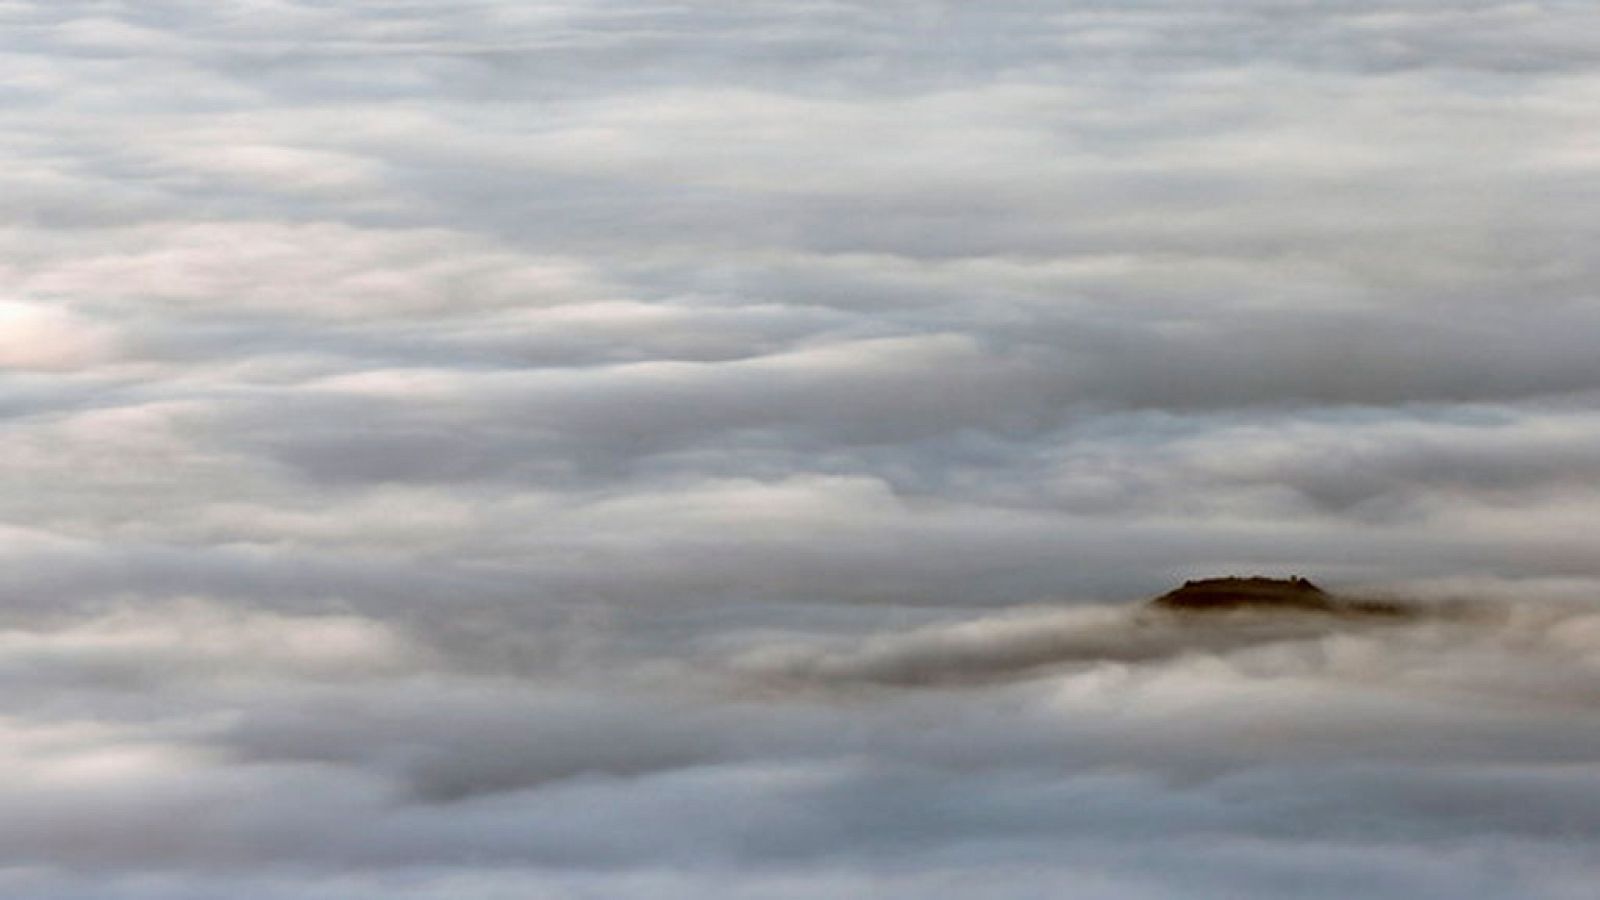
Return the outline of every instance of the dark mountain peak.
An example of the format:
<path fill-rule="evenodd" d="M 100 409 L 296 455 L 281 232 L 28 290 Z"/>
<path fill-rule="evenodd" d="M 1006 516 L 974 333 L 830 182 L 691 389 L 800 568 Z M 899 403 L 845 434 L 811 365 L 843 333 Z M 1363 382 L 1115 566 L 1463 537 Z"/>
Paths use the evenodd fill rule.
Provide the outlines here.
<path fill-rule="evenodd" d="M 1402 615 L 1405 611 L 1403 607 L 1386 602 L 1345 599 L 1333 596 L 1303 577 L 1277 578 L 1252 576 L 1212 578 L 1186 581 L 1184 585 L 1151 601 L 1153 606 L 1171 610 L 1205 612 L 1248 610 L 1268 611 L 1272 610 L 1364 615 Z"/>

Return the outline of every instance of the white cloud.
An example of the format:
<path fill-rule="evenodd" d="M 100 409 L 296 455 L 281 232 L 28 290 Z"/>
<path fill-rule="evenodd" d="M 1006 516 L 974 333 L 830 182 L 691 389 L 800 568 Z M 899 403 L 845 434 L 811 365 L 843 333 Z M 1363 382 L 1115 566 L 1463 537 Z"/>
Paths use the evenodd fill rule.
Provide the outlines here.
<path fill-rule="evenodd" d="M 631 1 L 0 3 L 0 465 L 9 475 L 0 522 L 0 760 L 19 776 L 0 786 L 0 894 L 65 898 L 1054 896 L 1069 882 L 1082 897 L 1589 897 L 1595 878 L 1596 561 L 1588 526 L 1600 512 L 1593 128 L 1597 14 L 1568 2 L 1101 2 L 653 4 Z M 1380 627 L 1328 622 L 1184 625 L 1123 606 L 1192 576 L 1256 570 L 1422 597 L 1437 614 Z"/>
<path fill-rule="evenodd" d="M 104 324 L 77 314 L 68 309 L 33 303 L 0 302 L 0 369 L 31 371 L 69 371 L 85 369 L 108 361 L 116 352 L 115 331 Z"/>

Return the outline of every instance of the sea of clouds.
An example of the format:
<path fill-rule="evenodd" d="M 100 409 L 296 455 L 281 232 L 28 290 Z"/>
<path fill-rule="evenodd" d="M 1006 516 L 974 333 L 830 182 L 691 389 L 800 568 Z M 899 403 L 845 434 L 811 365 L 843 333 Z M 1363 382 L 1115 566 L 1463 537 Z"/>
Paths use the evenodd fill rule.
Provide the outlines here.
<path fill-rule="evenodd" d="M 0 894 L 44 900 L 502 900 L 656 898 L 1584 898 L 1600 883 L 1600 238 L 1600 8 L 1587 0 L 1099 0 L 662 2 L 619 0 L 0 0 Z M 1136 605 L 1187 577 L 1231 573 L 1306 574 L 1329 588 L 1408 598 L 1424 614 L 1395 620 L 1184 621 Z"/>

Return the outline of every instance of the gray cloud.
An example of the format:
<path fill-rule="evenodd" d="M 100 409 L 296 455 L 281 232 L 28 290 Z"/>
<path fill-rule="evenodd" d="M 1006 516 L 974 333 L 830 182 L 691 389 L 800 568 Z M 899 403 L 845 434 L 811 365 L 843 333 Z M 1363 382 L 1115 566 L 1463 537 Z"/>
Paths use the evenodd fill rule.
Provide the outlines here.
<path fill-rule="evenodd" d="M 11 629 L 0 643 L 16 704 L 70 686 L 76 701 L 6 718 L 8 766 L 26 776 L 7 791 L 7 806 L 30 814 L 0 836 L 19 883 L 44 884 L 130 866 L 170 873 L 137 881 L 182 895 L 229 873 L 251 886 L 256 865 L 275 860 L 315 874 L 262 882 L 263 897 L 319 883 L 346 883 L 359 894 L 404 876 L 412 890 L 474 878 L 592 883 L 598 889 L 687 891 L 732 881 L 753 896 L 778 884 L 915 883 L 933 871 L 961 879 L 1006 866 L 1020 897 L 1090 866 L 1111 893 L 1141 887 L 1152 896 L 1221 895 L 1299 879 L 1311 897 L 1363 884 L 1375 890 L 1492 890 L 1421 862 L 1431 848 L 1446 848 L 1466 870 L 1507 859 L 1492 883 L 1557 895 L 1584 882 L 1583 843 L 1593 832 L 1594 663 L 1595 606 L 1546 600 L 1375 629 L 1288 628 L 1269 635 L 1247 622 L 1160 630 L 1168 649 L 1145 655 L 1114 638 L 1072 650 L 1073 666 L 1029 670 L 1025 679 L 849 697 L 788 690 L 742 666 L 683 671 L 681 658 L 532 682 L 405 649 L 402 665 L 326 668 L 315 660 L 356 638 L 375 648 L 406 646 L 377 622 L 191 613 L 131 615 Z M 1015 654 L 1053 626 L 1006 614 L 914 633 L 854 639 L 866 675 L 919 658 L 962 668 L 974 659 Z M 1127 627 L 1127 609 L 1045 612 L 1072 628 Z M 140 684 L 83 675 L 140 659 L 177 680 Z M 239 660 L 223 677 L 194 675 L 220 654 Z M 113 877 L 94 889 L 116 897 L 136 888 Z M 187 621 L 182 640 L 156 626 Z M 135 823 L 164 815 L 160 831 Z"/>
<path fill-rule="evenodd" d="M 46 898 L 1059 896 L 1104 897 L 1588 897 L 1595 881 L 1596 518 L 1597 430 L 1594 84 L 1600 48 L 1595 10 L 1575 1 L 1132 2 L 640 3 L 633 0 L 145 3 L 0 1 L 0 463 L 9 477 L 0 529 L 0 757 L 0 894 Z M 1178 625 L 1126 606 L 1188 577 L 1238 572 L 1302 573 L 1336 588 L 1415 597 L 1431 614 L 1377 628 L 1345 622 Z"/>

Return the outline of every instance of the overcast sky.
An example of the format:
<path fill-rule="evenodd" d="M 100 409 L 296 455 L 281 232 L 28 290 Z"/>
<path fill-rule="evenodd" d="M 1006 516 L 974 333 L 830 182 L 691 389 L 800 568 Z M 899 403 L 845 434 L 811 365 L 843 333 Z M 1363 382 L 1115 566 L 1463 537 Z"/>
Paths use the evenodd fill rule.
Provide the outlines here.
<path fill-rule="evenodd" d="M 1592 898 L 1600 867 L 1600 64 L 1600 7 L 1588 0 L 757 0 L 0 0 L 0 894 L 44 900 L 542 900 L 546 898 L 1058 898 Z M 1403 623 L 1297 622 L 1241 631 L 1152 620 L 1134 605 L 1186 578 L 1230 573 L 1303 574 L 1332 589 L 1407 596 L 1431 612 Z"/>

